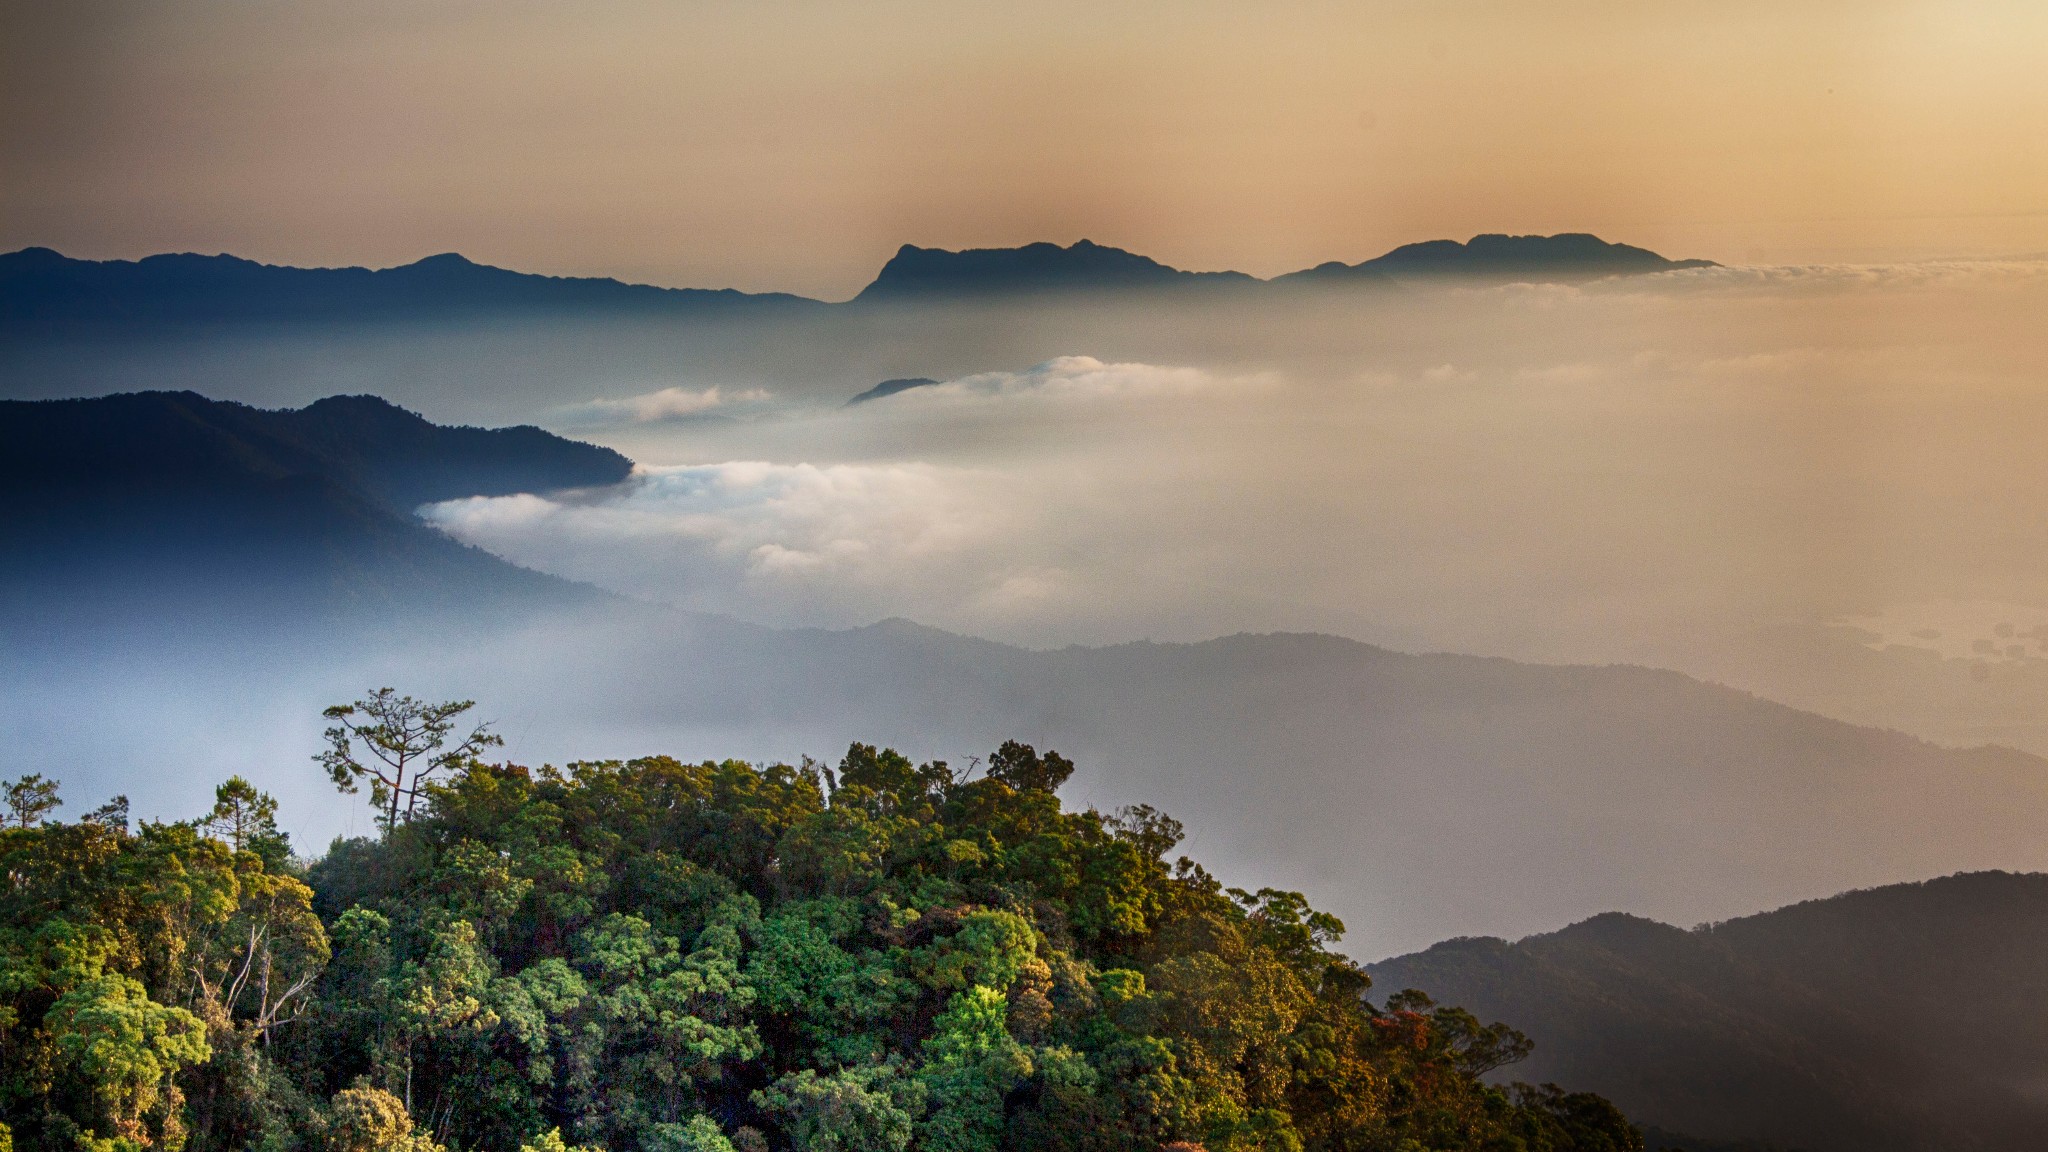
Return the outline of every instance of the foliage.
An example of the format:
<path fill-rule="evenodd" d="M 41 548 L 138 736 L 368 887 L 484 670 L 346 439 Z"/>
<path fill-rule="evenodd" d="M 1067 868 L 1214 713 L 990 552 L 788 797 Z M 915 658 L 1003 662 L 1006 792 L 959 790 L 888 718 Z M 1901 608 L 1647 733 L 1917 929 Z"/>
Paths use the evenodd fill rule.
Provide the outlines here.
<path fill-rule="evenodd" d="M 402 1101 L 390 1093 L 377 1088 L 360 1086 L 337 1092 L 332 1105 L 326 1142 L 329 1152 L 446 1152 L 441 1146 L 428 1137 L 416 1132 L 413 1121 Z"/>
<path fill-rule="evenodd" d="M 49 813 L 63 804 L 58 795 L 60 781 L 46 780 L 39 774 L 30 774 L 7 784 L 3 790 L 9 813 L 8 820 L 18 828 L 30 828 L 41 822 Z"/>
<path fill-rule="evenodd" d="M 324 709 L 324 717 L 335 722 L 323 734 L 329 746 L 315 757 L 341 792 L 354 793 L 366 778 L 370 785 L 370 798 L 387 830 L 398 823 L 401 806 L 410 817 L 427 777 L 436 771 L 470 761 L 485 748 L 503 744 L 481 724 L 452 748 L 446 747 L 457 717 L 475 706 L 473 701 L 456 701 L 434 704 L 395 694 L 394 688 L 373 689 L 365 699 Z M 223 786 L 224 803 L 229 786 Z"/>
<path fill-rule="evenodd" d="M 217 788 L 215 806 L 199 824 L 204 833 L 225 843 L 236 852 L 249 851 L 259 855 L 273 871 L 286 862 L 290 854 L 289 838 L 275 825 L 277 802 L 240 776 L 233 776 Z"/>
<path fill-rule="evenodd" d="M 131 834 L 125 820 L 89 818 L 77 824 L 17 822 L 0 834 L 0 1051 L 0 1116 L 26 1147 L 136 1148 L 239 1147 L 259 1125 L 269 1093 L 260 1052 L 275 1031 L 296 1018 L 328 956 L 327 934 L 312 909 L 312 892 L 299 878 L 271 872 L 253 848 L 238 852 L 187 824 L 146 824 Z"/>
<path fill-rule="evenodd" d="M 1142 806 L 1112 815 L 1064 810 L 1055 794 L 1074 766 L 1056 754 L 1007 743 L 976 773 L 855 744 L 836 767 L 683 762 L 663 757 L 531 769 L 480 761 L 470 740 L 442 780 L 420 783 L 416 767 L 437 732 L 405 737 L 419 807 L 403 820 L 393 777 L 381 839 L 340 842 L 302 874 L 275 829 L 274 805 L 242 780 L 222 785 L 214 811 L 188 825 L 19 823 L 0 833 L 8 879 L 0 941 L 0 1117 L 35 1147 L 94 1141 L 121 1148 L 576 1152 L 1136 1152 L 1176 1145 L 1205 1152 L 1634 1151 L 1641 1138 L 1607 1102 L 1546 1087 L 1494 1086 L 1481 1077 L 1529 1051 L 1520 1034 L 1410 995 L 1375 1009 L 1360 967 L 1332 950 L 1343 926 L 1290 892 L 1228 890 L 1174 850 L 1180 826 Z"/>

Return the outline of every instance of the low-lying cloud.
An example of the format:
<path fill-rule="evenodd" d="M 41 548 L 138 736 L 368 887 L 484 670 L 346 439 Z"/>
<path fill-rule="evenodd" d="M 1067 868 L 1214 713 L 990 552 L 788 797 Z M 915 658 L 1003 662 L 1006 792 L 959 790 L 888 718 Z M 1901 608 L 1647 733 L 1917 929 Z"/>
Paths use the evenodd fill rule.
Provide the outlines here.
<path fill-rule="evenodd" d="M 919 463 L 818 465 L 733 461 L 704 465 L 643 468 L 617 489 L 562 498 L 527 495 L 457 500 L 423 508 L 423 517 L 457 538 L 527 565 L 642 598 L 694 609 L 730 612 L 778 623 L 843 624 L 962 602 L 996 604 L 1041 592 L 1059 576 L 1031 562 L 1014 502 L 1000 498 L 1000 477 Z"/>
<path fill-rule="evenodd" d="M 1185 533 L 1177 515 L 1158 515 L 1159 485 L 1187 489 L 1179 472 L 1200 462 L 1185 457 L 1162 471 L 1157 452 L 1182 457 L 1187 426 L 1210 427 L 1214 404 L 1192 407 L 1164 401 L 1201 396 L 1216 402 L 1264 400 L 1283 386 L 1274 372 L 1229 372 L 1073 355 L 1051 358 L 1026 369 L 972 374 L 906 391 L 856 409 L 785 406 L 771 419 L 748 422 L 756 446 L 828 456 L 867 434 L 875 435 L 865 459 L 776 461 L 749 459 L 641 467 L 626 484 L 605 491 L 455 500 L 422 510 L 423 517 L 454 537 L 519 563 L 644 599 L 778 624 L 848 626 L 897 615 L 976 633 L 1041 644 L 1097 634 L 1104 621 L 1124 615 L 1124 627 L 1141 627 L 1129 601 L 1132 559 L 1155 598 L 1141 613 L 1156 621 L 1184 609 L 1183 595 L 1162 591 L 1202 580 L 1179 542 L 1158 535 Z M 1070 451 L 1092 458 L 1105 437 L 1125 442 L 1122 462 L 1076 469 L 1062 461 Z M 1064 627 L 1077 611 L 1090 619 L 1081 630 Z"/>
<path fill-rule="evenodd" d="M 641 461 L 676 466 L 591 503 L 532 499 L 444 507 L 435 516 L 453 534 L 518 561 L 642 596 L 777 623 L 853 625 L 892 615 L 1033 646 L 1212 636 L 1241 629 L 1324 629 L 1402 647 L 1671 666 L 1868 719 L 1893 706 L 1846 672 L 1826 700 L 1794 690 L 1823 682 L 1817 661 L 1750 638 L 1884 615 L 1891 607 L 1948 599 L 2048 606 L 2048 556 L 2031 527 L 2048 508 L 2048 481 L 2027 464 L 2047 423 L 2048 342 L 2038 336 L 2048 264 L 2013 261 L 1881 267 L 1725 268 L 1568 286 L 1515 286 L 1304 299 L 1295 305 L 1187 305 L 920 315 L 890 338 L 886 362 L 845 370 L 828 389 L 777 385 L 772 419 L 646 423 L 612 441 Z M 905 375 L 942 381 L 850 409 L 841 405 L 873 381 Z M 1024 367 L 961 372 L 1007 358 Z"/>
<path fill-rule="evenodd" d="M 551 423 L 566 428 L 599 428 L 611 426 L 658 423 L 700 417 L 718 410 L 758 406 L 770 400 L 772 395 L 764 389 L 751 388 L 728 391 L 716 385 L 696 391 L 672 386 L 655 391 L 618 399 L 596 399 L 559 409 Z"/>
<path fill-rule="evenodd" d="M 1040 398 L 1050 400 L 1110 400 L 1185 396 L 1227 388 L 1240 389 L 1271 385 L 1274 377 L 1269 373 L 1228 377 L 1198 368 L 1130 362 L 1108 363 L 1089 355 L 1060 356 L 1022 371 L 988 371 L 905 391 L 889 398 L 899 404 L 940 401 L 951 399 Z"/>

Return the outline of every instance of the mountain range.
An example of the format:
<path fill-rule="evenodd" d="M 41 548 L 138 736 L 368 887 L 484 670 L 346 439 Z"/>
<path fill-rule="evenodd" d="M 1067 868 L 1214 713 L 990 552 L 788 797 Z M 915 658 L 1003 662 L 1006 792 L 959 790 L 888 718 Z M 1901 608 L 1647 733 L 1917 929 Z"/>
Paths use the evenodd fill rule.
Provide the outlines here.
<path fill-rule="evenodd" d="M 526 274 L 476 263 L 450 252 L 392 268 L 305 268 L 264 264 L 229 255 L 159 254 L 132 261 L 78 261 L 46 248 L 27 248 L 0 256 L 0 327 L 24 328 L 78 322 L 139 325 L 226 322 L 343 321 L 416 321 L 539 311 L 632 316 L 690 315 L 744 308 L 783 310 L 818 306 L 815 300 L 784 294 L 754 295 L 731 290 L 676 289 L 625 283 L 610 278 L 576 278 Z"/>
<path fill-rule="evenodd" d="M 1687 930 L 1614 913 L 1512 943 L 1492 938 L 1458 939 L 1371 966 L 1377 995 L 1412 987 L 1490 1018 L 1508 1018 L 1536 1042 L 1533 1057 L 1512 1069 L 1517 1079 L 1551 1080 L 1607 1095 L 1642 1124 L 1723 1141 L 1751 1140 L 1821 1152 L 2018 1152 L 2039 1147 L 2048 1127 L 2048 875 L 1991 872 L 1858 891 Z"/>
<path fill-rule="evenodd" d="M 786 315 L 827 307 L 820 301 L 788 294 L 665 288 L 601 278 L 557 277 L 522 273 L 476 263 L 451 252 L 393 268 L 302 268 L 264 264 L 228 255 L 164 254 L 133 260 L 76 260 L 45 247 L 0 254 L 0 330 L 32 331 L 90 325 L 151 327 L 234 323 L 427 321 L 539 313 L 631 317 L 726 315 L 738 312 Z M 1575 280 L 1707 266 L 1711 261 L 1678 260 L 1585 234 L 1550 236 L 1480 235 L 1465 244 L 1444 239 L 1408 245 L 1355 265 L 1332 262 L 1264 281 L 1240 272 L 1194 272 L 1177 269 L 1135 253 L 1082 240 L 1064 247 L 1049 243 L 958 251 L 904 245 L 851 303 L 860 305 L 1055 293 L 1249 289 L 1308 284 L 1390 285 L 1402 280 L 1445 278 Z"/>

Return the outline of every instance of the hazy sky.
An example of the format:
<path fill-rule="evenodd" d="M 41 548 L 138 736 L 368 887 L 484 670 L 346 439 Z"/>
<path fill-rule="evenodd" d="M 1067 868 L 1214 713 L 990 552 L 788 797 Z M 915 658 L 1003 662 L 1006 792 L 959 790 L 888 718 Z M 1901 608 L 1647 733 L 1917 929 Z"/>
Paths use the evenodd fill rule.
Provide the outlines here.
<path fill-rule="evenodd" d="M 840 296 L 856 290 L 899 242 L 962 247 L 1090 237 L 1186 266 L 1276 273 L 1331 258 L 1360 259 L 1418 237 L 1587 229 L 1675 254 L 1733 261 L 1885 260 L 2048 251 L 2048 6 L 2033 0 L 1975 2 L 1384 2 L 867 3 L 375 0 L 0 3 L 0 248 L 45 243 L 84 257 L 221 249 L 277 262 L 393 264 L 445 249 L 520 268 Z"/>

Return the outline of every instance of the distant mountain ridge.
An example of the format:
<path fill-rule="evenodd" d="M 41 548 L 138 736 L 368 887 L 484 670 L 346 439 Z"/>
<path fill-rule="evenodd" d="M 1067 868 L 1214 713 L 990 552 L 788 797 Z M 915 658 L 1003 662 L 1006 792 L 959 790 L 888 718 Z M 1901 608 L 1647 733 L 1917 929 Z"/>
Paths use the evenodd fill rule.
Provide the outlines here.
<path fill-rule="evenodd" d="M 392 268 L 306 268 L 265 264 L 228 255 L 162 254 L 131 261 L 75 260 L 50 249 L 32 247 L 0 255 L 0 330 L 34 330 L 81 324 L 127 326 L 258 323 L 434 321 L 508 315 L 664 317 L 747 314 L 788 315 L 832 307 L 820 301 L 790 294 L 658 287 L 609 279 L 535 275 L 479 264 L 450 252 Z M 1463 243 L 1442 239 L 1407 245 L 1357 265 L 1332 262 L 1265 281 L 1236 271 L 1194 272 L 1085 239 L 1064 247 L 1050 243 L 959 251 L 904 245 L 850 303 L 859 305 L 1082 292 L 1256 289 L 1279 285 L 1388 285 L 1403 279 L 1458 277 L 1574 280 L 1708 266 L 1711 261 L 1667 259 L 1651 251 L 1580 234 L 1513 236 L 1487 234 Z"/>
<path fill-rule="evenodd" d="M 846 402 L 849 407 L 885 398 L 905 391 L 938 385 L 940 381 L 925 377 L 910 377 L 885 380 L 855 395 Z"/>
<path fill-rule="evenodd" d="M 1374 259 L 1354 265 L 1331 262 L 1276 278 L 1280 282 L 1338 282 L 1347 280 L 1413 277 L 1533 277 L 1555 279 L 1584 279 L 1716 266 L 1712 261 L 1696 259 L 1672 260 L 1646 249 L 1602 240 L 1591 234 L 1569 233 L 1546 236 L 1480 235 L 1463 244 L 1449 240 L 1434 240 L 1404 245 Z"/>
<path fill-rule="evenodd" d="M 1253 285 L 1261 282 L 1242 272 L 1194 272 L 1177 269 L 1137 254 L 1082 239 L 1067 247 L 1043 242 L 1012 248 L 949 250 L 904 245 L 884 266 L 876 277 L 855 299 L 862 302 L 937 297 L 961 297 L 1082 290 L 1159 289 Z"/>
<path fill-rule="evenodd" d="M 0 256 L 0 326 L 20 327 L 83 320 L 141 324 L 221 321 L 381 321 L 426 320 L 533 311 L 660 316 L 760 308 L 779 310 L 819 306 L 817 301 L 786 294 L 748 294 L 729 289 L 674 289 L 601 278 L 559 277 L 522 273 L 473 262 L 456 253 L 444 253 L 392 268 L 308 268 L 264 264 L 228 255 L 162 254 L 131 261 L 76 260 L 46 248 L 28 248 Z"/>
<path fill-rule="evenodd" d="M 569 441 L 532 427 L 492 429 L 441 427 L 373 396 L 337 396 L 294 410 L 266 410 L 185 393 L 159 392 L 74 400 L 0 401 L 0 583 L 16 606 L 76 599 L 85 608 L 133 599 L 161 610 L 183 603 L 230 611 L 275 600 L 288 612 L 378 603 L 456 605 L 466 599 L 575 600 L 595 592 L 515 566 L 444 536 L 411 515 L 420 504 L 475 495 L 504 495 L 613 484 L 630 475 L 631 461 L 610 449 Z"/>
<path fill-rule="evenodd" d="M 1637 917 L 1608 914 L 1514 943 L 1488 938 L 1457 939 L 1370 966 L 1379 995 L 1411 986 L 1484 1015 L 1511 1018 L 1536 1041 L 1535 1054 L 1514 1075 L 1608 1094 L 1638 1122 L 1718 1140 L 1749 1138 L 1819 1152 L 2026 1152 L 2048 1129 L 2048 925 L 2048 875 L 1991 872 L 1857 891 L 1686 931 Z"/>

